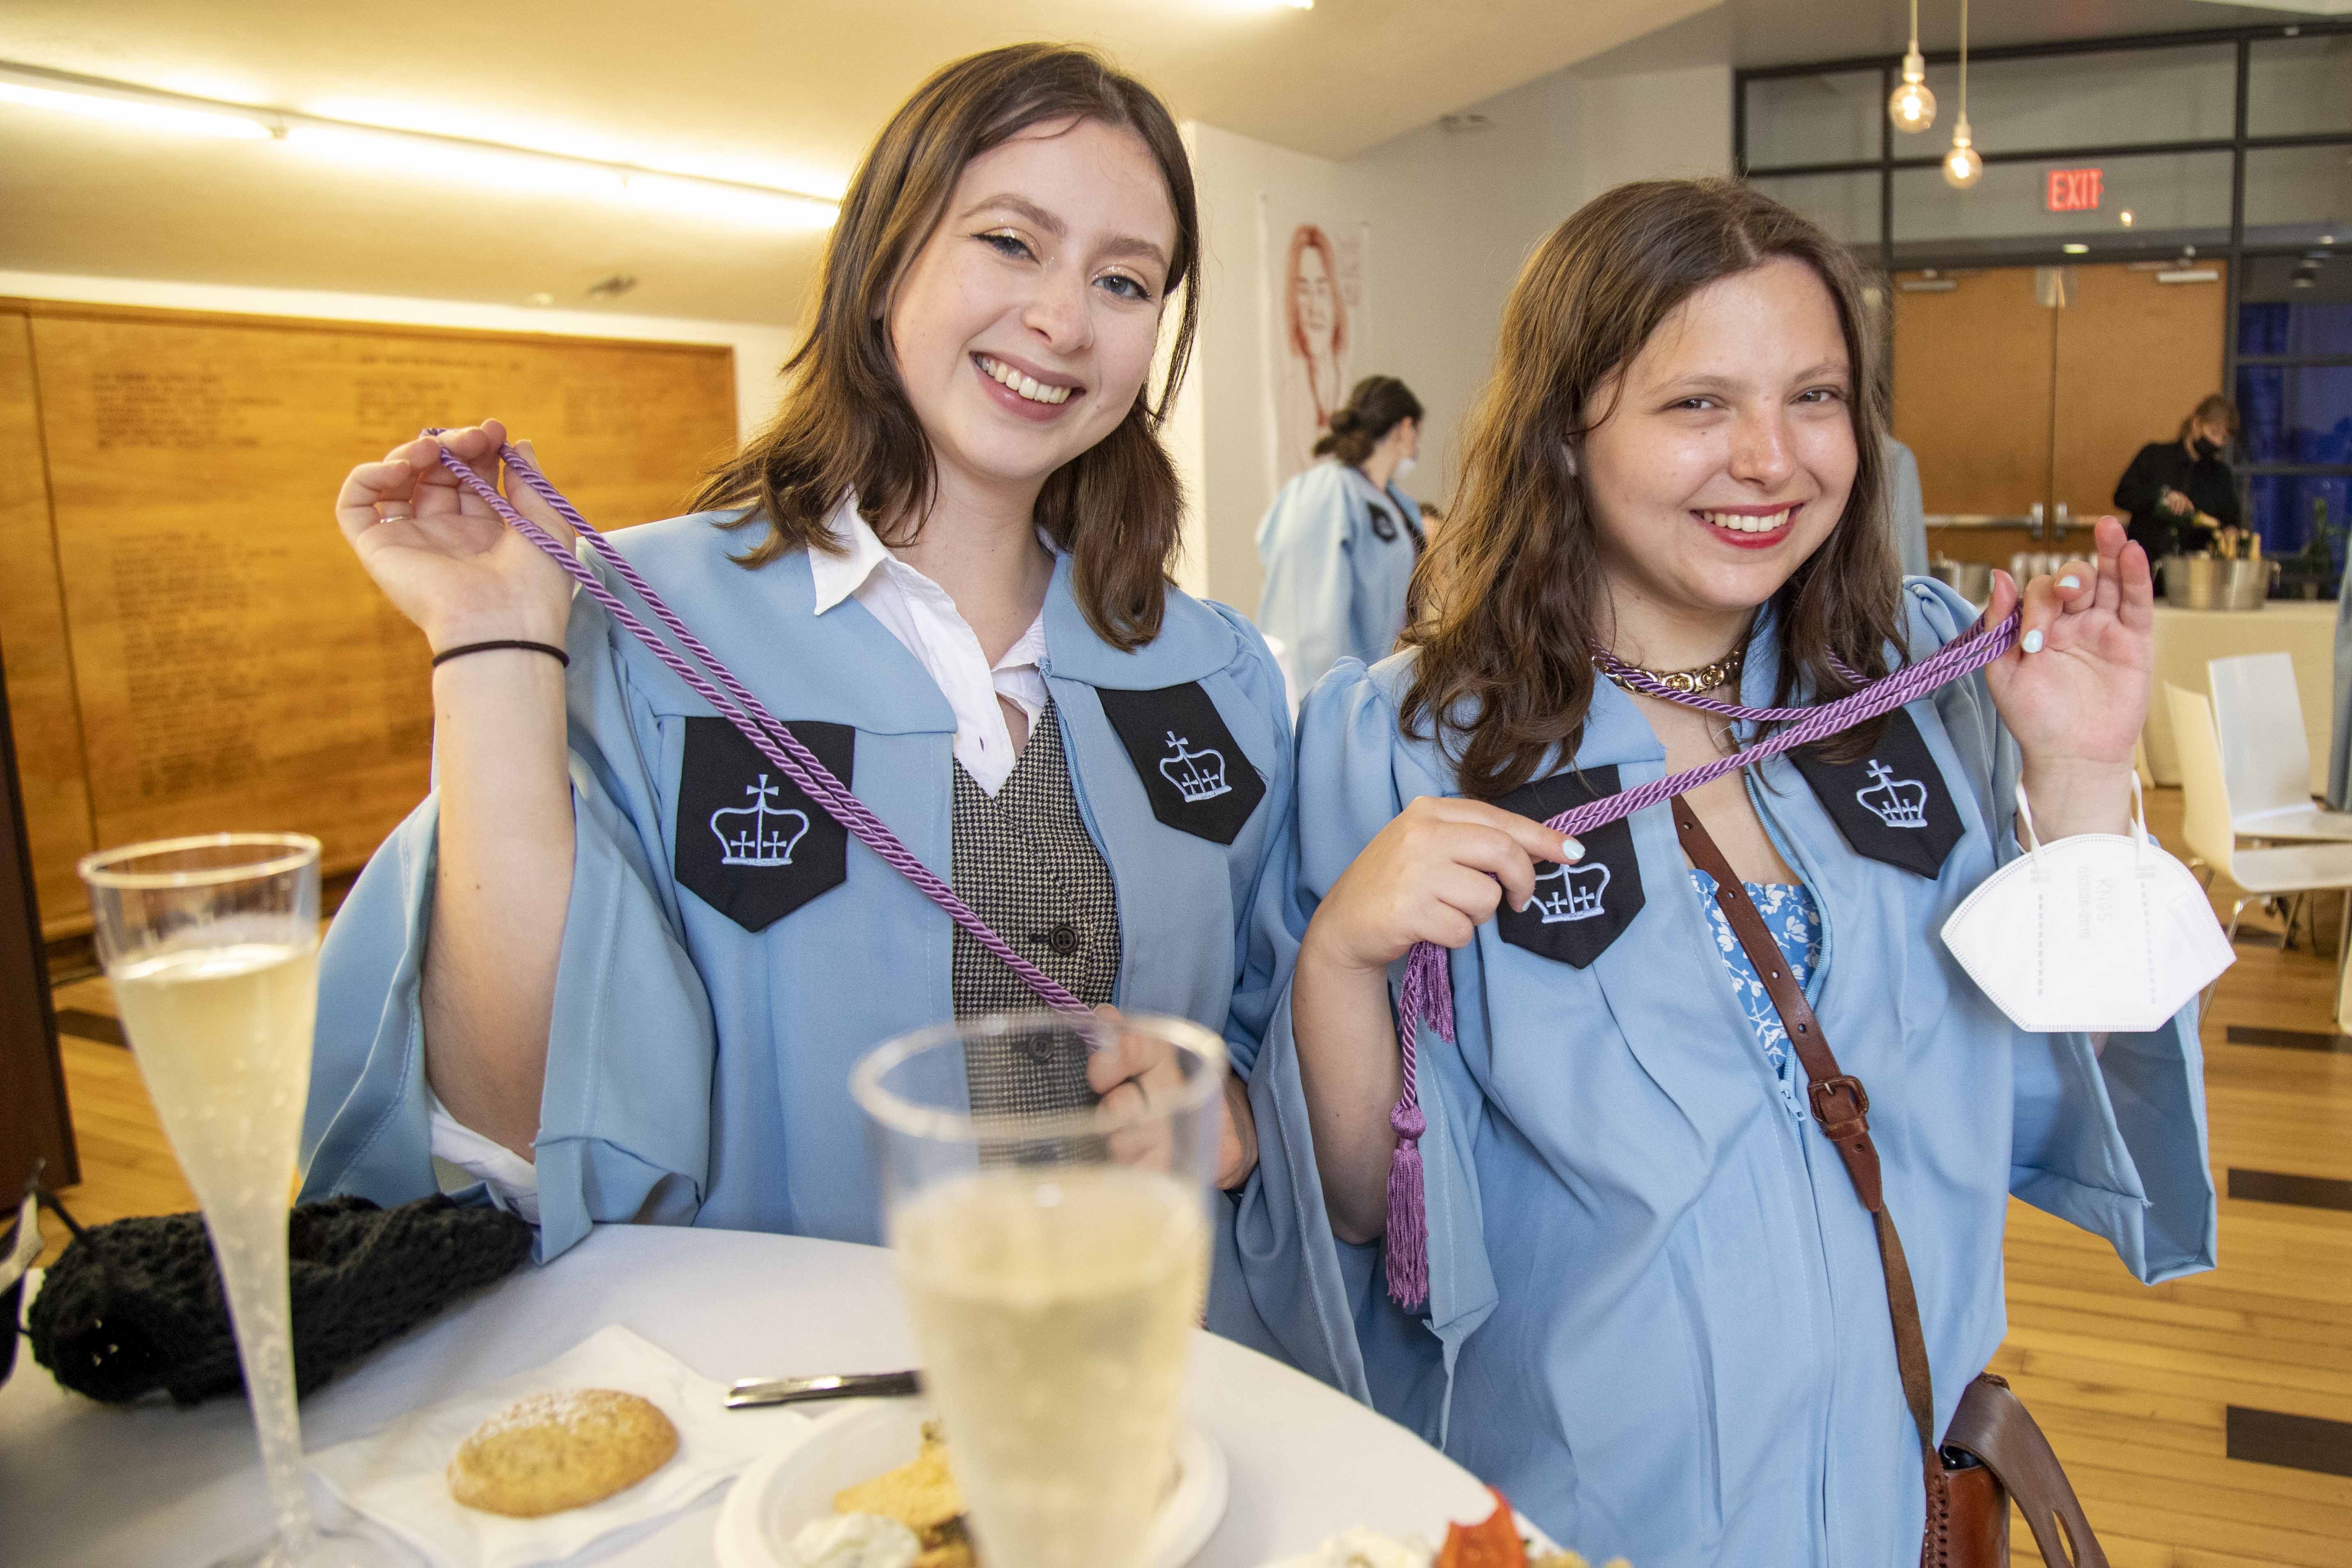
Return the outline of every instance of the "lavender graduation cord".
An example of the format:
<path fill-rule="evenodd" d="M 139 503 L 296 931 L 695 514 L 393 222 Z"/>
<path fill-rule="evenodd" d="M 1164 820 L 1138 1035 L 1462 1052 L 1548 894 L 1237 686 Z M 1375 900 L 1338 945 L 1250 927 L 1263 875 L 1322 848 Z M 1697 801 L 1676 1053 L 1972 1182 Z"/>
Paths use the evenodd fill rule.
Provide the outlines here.
<path fill-rule="evenodd" d="M 1546 820 L 1545 826 L 1573 838 L 1769 758 L 1834 734 L 1916 700 L 1998 659 L 2017 641 L 2022 607 L 1994 626 L 1979 626 L 1927 658 L 1836 700 L 1813 708 L 1749 708 L 1675 690 L 1611 656 L 1602 660 L 1607 673 L 1644 694 L 1737 721 L 1788 723 L 1790 727 L 1734 755 L 1586 804 Z M 1398 1005 L 1402 1092 L 1388 1119 L 1398 1138 L 1387 1179 L 1386 1270 L 1391 1296 L 1401 1307 L 1416 1311 L 1428 1298 L 1427 1232 L 1423 1166 L 1417 1144 L 1427 1128 L 1417 1100 L 1417 1031 L 1424 1022 L 1449 1045 L 1456 1038 L 1446 951 L 1430 942 L 1417 942 L 1409 952 Z"/>
<path fill-rule="evenodd" d="M 977 915 L 730 672 L 607 539 L 589 523 L 522 453 L 510 444 L 501 447 L 499 457 L 509 471 L 548 503 L 608 564 L 725 691 L 721 692 L 655 634 L 593 572 L 545 530 L 525 517 L 444 445 L 438 447 L 440 461 L 504 521 L 557 564 L 669 669 L 731 723 L 761 754 L 831 816 L 889 865 L 902 872 L 958 925 L 1003 962 L 1049 1006 L 1064 1013 L 1085 1014 L 1085 1004 L 1016 951 Z M 445 433 L 438 426 L 422 432 L 428 439 Z"/>

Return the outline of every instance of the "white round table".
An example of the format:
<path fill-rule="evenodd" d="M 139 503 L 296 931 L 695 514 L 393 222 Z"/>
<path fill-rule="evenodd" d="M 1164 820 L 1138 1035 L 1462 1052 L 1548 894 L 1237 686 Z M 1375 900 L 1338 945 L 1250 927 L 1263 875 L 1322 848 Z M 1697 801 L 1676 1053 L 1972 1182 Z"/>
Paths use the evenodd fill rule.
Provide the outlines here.
<path fill-rule="evenodd" d="M 304 1401 L 303 1440 L 313 1450 L 368 1433 L 404 1413 L 538 1366 L 608 1324 L 622 1323 L 712 1379 L 892 1369 L 916 1364 L 887 1252 L 877 1248 L 763 1234 L 653 1226 L 604 1226 L 549 1266 L 526 1268 L 378 1352 Z M 268 1514 L 249 1417 L 243 1399 L 219 1398 L 190 1411 L 161 1403 L 110 1408 L 58 1388 L 21 1342 L 16 1374 L 0 1391 L 0 1559 L 9 1563 L 196 1568 L 266 1535 Z M 1484 1519 L 1492 1499 L 1473 1477 L 1408 1431 L 1305 1375 L 1226 1340 L 1199 1334 L 1187 1392 L 1191 1415 L 1223 1447 L 1231 1468 L 1231 1497 L 1221 1525 L 1195 1561 L 1199 1568 L 1251 1568 L 1354 1524 L 1440 1540 L 1446 1521 Z M 601 1542 L 569 1562 L 684 1565 L 709 1563 L 723 1487 L 656 1525 Z"/>

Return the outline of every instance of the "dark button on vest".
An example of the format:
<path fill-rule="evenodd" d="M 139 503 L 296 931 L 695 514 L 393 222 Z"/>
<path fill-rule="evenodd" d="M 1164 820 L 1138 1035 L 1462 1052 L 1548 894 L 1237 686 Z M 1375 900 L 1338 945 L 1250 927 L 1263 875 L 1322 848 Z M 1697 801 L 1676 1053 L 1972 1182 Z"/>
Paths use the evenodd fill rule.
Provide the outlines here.
<path fill-rule="evenodd" d="M 1090 1008 L 1112 1001 L 1121 954 L 1121 936 L 1112 873 L 1083 821 L 1075 795 L 1055 708 L 1050 701 L 1038 716 L 1014 768 L 993 798 L 958 763 L 953 770 L 951 887 L 988 925 Z M 974 1110 L 999 1112 L 1051 1111 L 1091 1104 L 1082 1058 L 1008 1047 L 1001 1053 L 970 1061 Z M 958 927 L 953 935 L 951 997 L 956 1017 L 1041 1008 L 1045 1004 L 1005 964 Z"/>

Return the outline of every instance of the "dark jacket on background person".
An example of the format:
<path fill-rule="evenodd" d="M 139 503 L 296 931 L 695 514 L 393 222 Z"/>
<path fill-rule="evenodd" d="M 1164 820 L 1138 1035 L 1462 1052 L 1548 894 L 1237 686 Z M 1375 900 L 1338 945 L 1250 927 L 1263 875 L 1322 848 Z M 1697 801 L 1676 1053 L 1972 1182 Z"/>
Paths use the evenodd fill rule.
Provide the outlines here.
<path fill-rule="evenodd" d="M 2113 497 L 2114 505 L 2129 512 L 2128 536 L 2142 544 L 2152 560 L 2174 552 L 2200 550 L 2211 542 L 2212 530 L 2193 521 L 2194 513 L 2175 515 L 2159 505 L 2159 495 L 2168 488 L 2189 496 L 2194 509 L 2230 527 L 2240 524 L 2241 515 L 2234 478 L 2229 465 L 2219 457 L 2194 457 L 2179 439 L 2146 445 L 2136 456 L 2118 482 Z"/>

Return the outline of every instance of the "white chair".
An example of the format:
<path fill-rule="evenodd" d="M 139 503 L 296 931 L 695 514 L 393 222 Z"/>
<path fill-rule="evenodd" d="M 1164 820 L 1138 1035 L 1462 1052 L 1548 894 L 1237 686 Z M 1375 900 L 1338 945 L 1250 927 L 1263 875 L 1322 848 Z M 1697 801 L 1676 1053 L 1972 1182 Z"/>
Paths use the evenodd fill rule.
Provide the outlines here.
<path fill-rule="evenodd" d="M 2352 888 L 2352 844 L 2309 844 L 2243 849 L 2237 847 L 2231 806 L 2210 709 L 2204 698 L 2167 682 L 2165 689 L 2179 752 L 2184 799 L 2183 834 L 2193 867 L 2201 863 L 2236 885 L 2246 895 L 2237 900 L 2227 925 L 2232 943 L 2244 909 L 2251 903 L 2316 890 Z M 2339 942 L 2339 989 L 2343 979 L 2346 946 Z"/>
<path fill-rule="evenodd" d="M 2317 807 L 2311 797 L 2309 745 L 2290 654 L 2282 652 L 2212 659 L 2209 664 L 2214 725 L 2236 833 L 2242 836 L 2273 839 L 2352 841 L 2352 814 Z"/>

